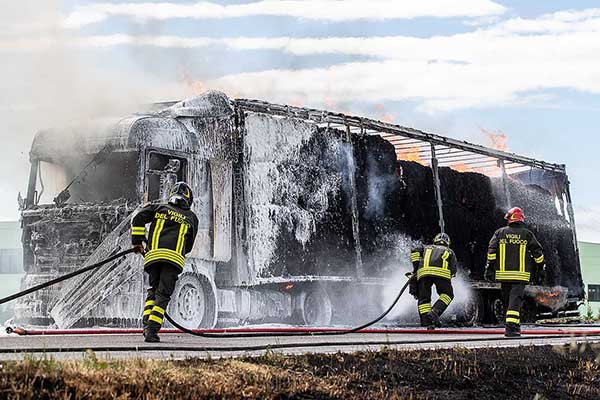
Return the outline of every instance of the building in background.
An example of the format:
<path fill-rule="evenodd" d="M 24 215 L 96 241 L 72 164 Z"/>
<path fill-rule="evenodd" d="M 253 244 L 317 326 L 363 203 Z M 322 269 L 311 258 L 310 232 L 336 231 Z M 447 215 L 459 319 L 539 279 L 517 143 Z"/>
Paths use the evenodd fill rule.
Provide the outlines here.
<path fill-rule="evenodd" d="M 0 297 L 5 297 L 20 290 L 21 280 L 24 274 L 23 265 L 23 255 L 21 241 L 21 230 L 20 223 L 16 221 L 2 221 L 0 224 Z M 13 315 L 15 302 L 10 302 L 5 304 L 0 305 L 0 325 Z"/>
<path fill-rule="evenodd" d="M 600 313 L 600 244 L 594 243 L 580 242 L 579 244 L 582 275 L 586 290 L 588 304 L 591 308 L 594 316 L 598 316 Z M 581 316 L 587 314 L 587 305 L 580 307 Z"/>

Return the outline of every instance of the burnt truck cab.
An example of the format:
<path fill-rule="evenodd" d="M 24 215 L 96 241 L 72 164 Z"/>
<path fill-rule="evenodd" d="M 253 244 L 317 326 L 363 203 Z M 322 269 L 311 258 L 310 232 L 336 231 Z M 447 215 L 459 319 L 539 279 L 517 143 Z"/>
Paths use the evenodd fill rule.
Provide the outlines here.
<path fill-rule="evenodd" d="M 223 185 L 231 184 L 231 162 L 220 156 L 232 151 L 225 146 L 213 146 L 217 140 L 227 141 L 231 131 L 232 109 L 226 98 L 218 96 L 204 108 L 194 105 L 192 118 L 178 118 L 187 113 L 185 102 L 163 114 L 142 114 L 123 119 L 94 121 L 65 128 L 40 132 L 35 136 L 30 153 L 31 169 L 26 199 L 21 204 L 25 275 L 22 287 L 28 287 L 82 267 L 94 252 L 139 205 L 148 202 L 166 200 L 169 187 L 177 181 L 188 181 L 195 191 L 193 209 L 200 221 L 198 236 L 176 294 L 177 306 L 186 313 L 184 320 L 191 320 L 193 326 L 213 326 L 216 321 L 216 288 L 214 283 L 215 263 L 228 261 L 231 256 L 230 246 L 215 246 L 214 241 L 230 227 L 231 204 L 218 204 L 214 210 L 212 205 L 220 201 Z M 97 303 L 81 320 L 73 321 L 74 326 L 100 325 L 137 326 L 144 293 L 141 257 L 138 256 L 139 273 L 124 284 L 114 284 L 120 299 L 98 292 Z M 56 322 L 50 311 L 60 314 L 78 313 L 67 305 L 69 301 L 76 306 L 77 301 L 64 298 L 71 285 L 69 281 L 21 299 L 16 308 L 16 322 L 49 326 Z"/>

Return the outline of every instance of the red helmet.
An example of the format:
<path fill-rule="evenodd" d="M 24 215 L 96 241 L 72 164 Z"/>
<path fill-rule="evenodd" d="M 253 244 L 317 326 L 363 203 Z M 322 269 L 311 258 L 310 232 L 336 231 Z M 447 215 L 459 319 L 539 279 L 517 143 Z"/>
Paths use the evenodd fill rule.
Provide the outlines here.
<path fill-rule="evenodd" d="M 509 210 L 508 210 L 505 216 L 505 218 L 509 223 L 520 222 L 524 222 L 525 220 L 525 215 L 522 209 L 518 207 L 515 207 Z"/>

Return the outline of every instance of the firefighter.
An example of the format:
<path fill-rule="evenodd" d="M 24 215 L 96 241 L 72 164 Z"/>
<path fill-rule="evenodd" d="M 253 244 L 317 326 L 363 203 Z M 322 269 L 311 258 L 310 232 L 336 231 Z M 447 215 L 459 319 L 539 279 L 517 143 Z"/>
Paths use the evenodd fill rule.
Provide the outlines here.
<path fill-rule="evenodd" d="M 193 194 L 191 189 L 185 182 L 176 182 L 170 190 L 167 203 L 155 204 L 148 204 L 133 216 L 131 229 L 132 243 L 144 257 L 144 271 L 148 273 L 150 286 L 148 290 L 143 314 L 144 336 L 146 342 L 160 342 L 158 333 L 162 326 L 165 312 L 179 275 L 183 270 L 185 263 L 185 255 L 192 250 L 198 227 L 198 218 L 191 209 L 193 201 Z M 145 224 L 151 224 L 146 238 Z"/>
<path fill-rule="evenodd" d="M 543 249 L 534 235 L 525 225 L 525 215 L 521 208 L 516 207 L 511 209 L 506 213 L 505 218 L 508 222 L 508 226 L 498 229 L 489 243 L 488 256 L 488 266 L 486 270 L 486 278 L 490 280 L 494 279 L 501 283 L 502 299 L 505 310 L 505 337 L 520 337 L 520 321 L 525 285 L 529 283 L 536 264 L 539 276 L 545 276 L 545 269 Z"/>
<path fill-rule="evenodd" d="M 413 264 L 413 276 L 416 275 L 417 285 L 418 310 L 420 317 L 421 326 L 433 329 L 437 326 L 440 327 L 440 317 L 450 304 L 454 297 L 451 278 L 455 276 L 457 271 L 457 259 L 454 252 L 449 248 L 451 243 L 450 238 L 446 233 L 440 233 L 433 239 L 433 245 L 426 246 L 414 249 L 411 253 L 411 260 Z M 435 285 L 439 297 L 435 304 L 431 306 L 432 285 Z"/>

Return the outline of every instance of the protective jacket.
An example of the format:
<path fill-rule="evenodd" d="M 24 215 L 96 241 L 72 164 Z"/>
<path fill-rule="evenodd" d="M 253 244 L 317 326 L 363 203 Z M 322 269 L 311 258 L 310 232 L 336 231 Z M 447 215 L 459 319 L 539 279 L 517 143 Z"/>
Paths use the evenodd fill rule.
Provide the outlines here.
<path fill-rule="evenodd" d="M 183 269 L 185 262 L 184 256 L 192 250 L 198 227 L 198 219 L 194 212 L 189 209 L 184 209 L 170 204 L 150 204 L 145 206 L 134 215 L 131 228 L 132 240 L 132 245 L 139 245 L 146 240 L 148 248 L 144 258 L 144 266 L 147 267 L 156 262 L 167 262 Z M 149 222 L 150 226 L 147 238 L 145 226 Z"/>
<path fill-rule="evenodd" d="M 488 260 L 489 266 L 495 273 L 495 278 L 498 281 L 515 282 L 529 282 L 535 265 L 542 267 L 544 263 L 543 249 L 533 233 L 526 228 L 525 224 L 520 222 L 510 224 L 496 231 L 490 242 L 488 252 Z"/>
<path fill-rule="evenodd" d="M 457 273 L 457 259 L 455 254 L 449 247 L 434 244 L 413 249 L 411 253 L 411 260 L 413 264 L 414 271 L 418 280 L 426 276 L 444 278 L 449 280 Z"/>

